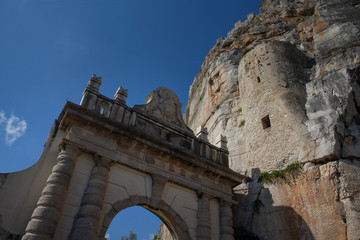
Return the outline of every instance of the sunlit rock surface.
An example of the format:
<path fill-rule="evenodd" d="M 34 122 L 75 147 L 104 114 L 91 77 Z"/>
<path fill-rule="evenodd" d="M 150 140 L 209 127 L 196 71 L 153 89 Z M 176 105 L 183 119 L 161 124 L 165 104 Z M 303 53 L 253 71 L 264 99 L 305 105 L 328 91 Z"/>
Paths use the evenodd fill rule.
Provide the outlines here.
<path fill-rule="evenodd" d="M 262 0 L 260 15 L 249 14 L 247 21 L 238 21 L 225 38 L 219 38 L 207 56 L 190 88 L 189 97 L 184 115 L 185 123 L 194 131 L 201 126 L 207 129 L 209 142 L 215 144 L 219 134 L 226 136 L 229 153 L 229 164 L 232 169 L 249 177 L 249 181 L 235 189 L 235 197 L 239 203 L 234 209 L 235 232 L 240 236 L 244 236 L 244 232 L 255 234 L 261 239 L 357 239 L 360 235 L 360 181 L 359 177 L 360 157 L 360 66 L 360 2 L 355 0 L 308 1 Z M 272 184 L 266 184 L 262 187 L 256 180 L 260 173 L 283 168 L 298 161 L 304 164 L 303 168 Z M 254 212 L 252 204 L 258 196 L 264 206 Z"/>

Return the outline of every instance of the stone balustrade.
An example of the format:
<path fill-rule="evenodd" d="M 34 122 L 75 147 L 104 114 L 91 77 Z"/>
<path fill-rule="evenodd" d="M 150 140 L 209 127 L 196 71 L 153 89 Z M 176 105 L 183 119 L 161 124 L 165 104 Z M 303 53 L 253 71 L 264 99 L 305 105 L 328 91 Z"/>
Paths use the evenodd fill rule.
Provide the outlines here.
<path fill-rule="evenodd" d="M 113 100 L 99 93 L 102 78 L 98 77 L 94 74 L 89 81 L 87 87 L 84 92 L 80 105 L 89 110 L 94 111 L 103 116 L 126 126 L 132 127 L 141 131 L 145 134 L 155 135 L 154 134 L 160 135 L 158 137 L 163 138 L 170 143 L 187 149 L 195 153 L 199 156 L 222 166 L 228 167 L 228 151 L 226 147 L 226 139 L 220 135 L 215 147 L 207 141 L 207 130 L 201 127 L 199 133 L 195 136 L 193 132 L 184 124 L 182 125 L 178 125 L 168 121 L 166 117 L 160 119 L 158 116 L 149 114 L 141 110 L 138 104 L 133 108 L 128 107 L 126 104 L 126 99 L 128 95 L 127 91 L 120 87 L 117 91 Z M 164 106 L 156 106 L 170 99 L 162 99 L 150 107 L 156 111 L 165 112 L 169 109 L 160 109 Z M 172 91 L 161 87 L 161 91 L 167 91 L 173 93 Z M 149 108 L 149 103 L 144 105 L 145 110 Z M 147 128 L 150 124 L 151 123 L 152 129 Z M 147 97 L 154 95 L 154 91 Z M 167 118 L 172 119 L 174 114 Z M 154 126 L 155 125 L 157 129 L 155 131 Z M 181 116 L 180 121 L 183 121 Z M 181 115 L 181 113 L 174 113 Z"/>

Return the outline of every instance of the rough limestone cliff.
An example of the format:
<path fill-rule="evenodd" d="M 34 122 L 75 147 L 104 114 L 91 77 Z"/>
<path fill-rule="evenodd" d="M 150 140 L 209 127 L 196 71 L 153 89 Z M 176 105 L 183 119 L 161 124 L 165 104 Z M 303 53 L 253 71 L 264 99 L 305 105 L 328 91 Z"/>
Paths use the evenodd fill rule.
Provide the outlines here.
<path fill-rule="evenodd" d="M 248 181 L 235 189 L 235 197 L 239 203 L 234 209 L 234 226 L 237 239 L 250 239 L 250 235 L 263 239 L 359 239 L 360 233 L 360 50 L 360 0 L 262 0 L 261 11 L 259 15 L 250 14 L 245 22 L 239 21 L 226 37 L 218 39 L 216 44 L 210 51 L 190 88 L 189 97 L 184 115 L 185 122 L 195 133 L 199 127 L 207 128 L 209 141 L 215 145 L 220 135 L 225 136 L 230 154 L 229 164 L 232 169 L 248 176 Z M 257 180 L 261 172 L 268 172 L 282 169 L 299 161 L 303 168 L 286 174 L 284 178 L 261 184 Z"/>

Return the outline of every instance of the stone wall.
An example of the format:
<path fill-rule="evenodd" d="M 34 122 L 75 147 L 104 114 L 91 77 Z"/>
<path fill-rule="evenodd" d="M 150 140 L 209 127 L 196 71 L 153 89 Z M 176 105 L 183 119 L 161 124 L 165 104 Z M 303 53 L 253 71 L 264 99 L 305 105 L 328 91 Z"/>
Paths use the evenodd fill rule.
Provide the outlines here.
<path fill-rule="evenodd" d="M 247 21 L 239 21 L 226 37 L 218 39 L 216 44 L 210 51 L 190 88 L 188 101 L 184 116 L 185 121 L 193 131 L 200 126 L 207 128 L 209 141 L 214 144 L 220 134 L 227 137 L 229 152 L 229 164 L 232 169 L 248 176 L 249 182 L 243 184 L 234 190 L 239 204 L 234 210 L 235 218 L 235 230 L 240 229 L 255 234 L 261 239 L 357 239 L 360 234 L 359 179 L 358 175 L 360 155 L 360 41 L 360 2 L 355 0 L 301 1 L 271 0 L 262 0 L 260 15 L 249 14 Z M 299 170 L 294 174 L 287 174 L 285 179 L 262 185 L 256 181 L 260 173 L 284 168 L 298 161 L 303 164 L 303 170 Z M 258 197 L 265 206 L 255 211 L 251 205 Z"/>
<path fill-rule="evenodd" d="M 18 172 L 10 173 L 0 174 L 0 212 L 0 239 L 20 239 L 24 233 L 25 229 L 39 198 L 53 167 L 56 163 L 56 159 L 58 154 L 58 147 L 66 133 L 63 131 L 57 129 L 57 123 L 55 122 L 50 132 L 47 140 L 45 144 L 44 151 L 38 162 L 29 168 Z"/>

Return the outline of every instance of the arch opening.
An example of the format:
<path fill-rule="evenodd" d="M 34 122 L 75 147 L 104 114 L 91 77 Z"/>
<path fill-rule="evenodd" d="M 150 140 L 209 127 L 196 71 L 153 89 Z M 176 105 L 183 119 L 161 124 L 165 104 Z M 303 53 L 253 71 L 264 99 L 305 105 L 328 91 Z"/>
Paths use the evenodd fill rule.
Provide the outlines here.
<path fill-rule="evenodd" d="M 129 236 L 131 232 L 136 234 L 138 240 L 144 240 L 142 239 L 150 240 L 154 240 L 159 232 L 161 220 L 158 216 L 145 208 L 140 206 L 134 206 L 125 209 L 119 212 L 113 219 L 104 237 L 110 240 L 115 239 L 121 239 L 121 237 Z"/>
<path fill-rule="evenodd" d="M 148 204 L 151 202 L 151 198 L 144 198 L 143 201 L 137 201 L 133 198 L 132 198 L 119 201 L 113 204 L 113 206 L 122 206 L 116 209 L 115 208 L 106 213 L 103 220 L 103 224 L 101 228 L 99 239 L 106 239 L 106 236 L 110 236 L 109 240 L 114 239 L 120 239 L 122 238 L 111 238 L 111 233 L 109 232 L 109 228 L 117 215 L 122 215 L 122 212 L 127 212 L 127 209 L 142 209 L 139 211 L 148 211 L 147 214 L 154 215 L 150 217 L 154 218 L 154 216 L 158 218 L 158 226 L 157 230 L 159 230 L 161 221 L 164 224 L 174 240 L 183 240 L 191 239 L 186 222 L 173 210 L 166 203 L 161 200 L 156 203 L 158 204 Z M 126 228 L 125 232 L 128 236 L 130 230 Z M 134 203 L 130 204 L 129 205 L 129 200 Z M 115 222 L 114 226 L 119 225 Z M 142 240 L 144 238 L 137 238 Z M 116 213 L 114 214 L 114 210 L 115 209 Z"/>

